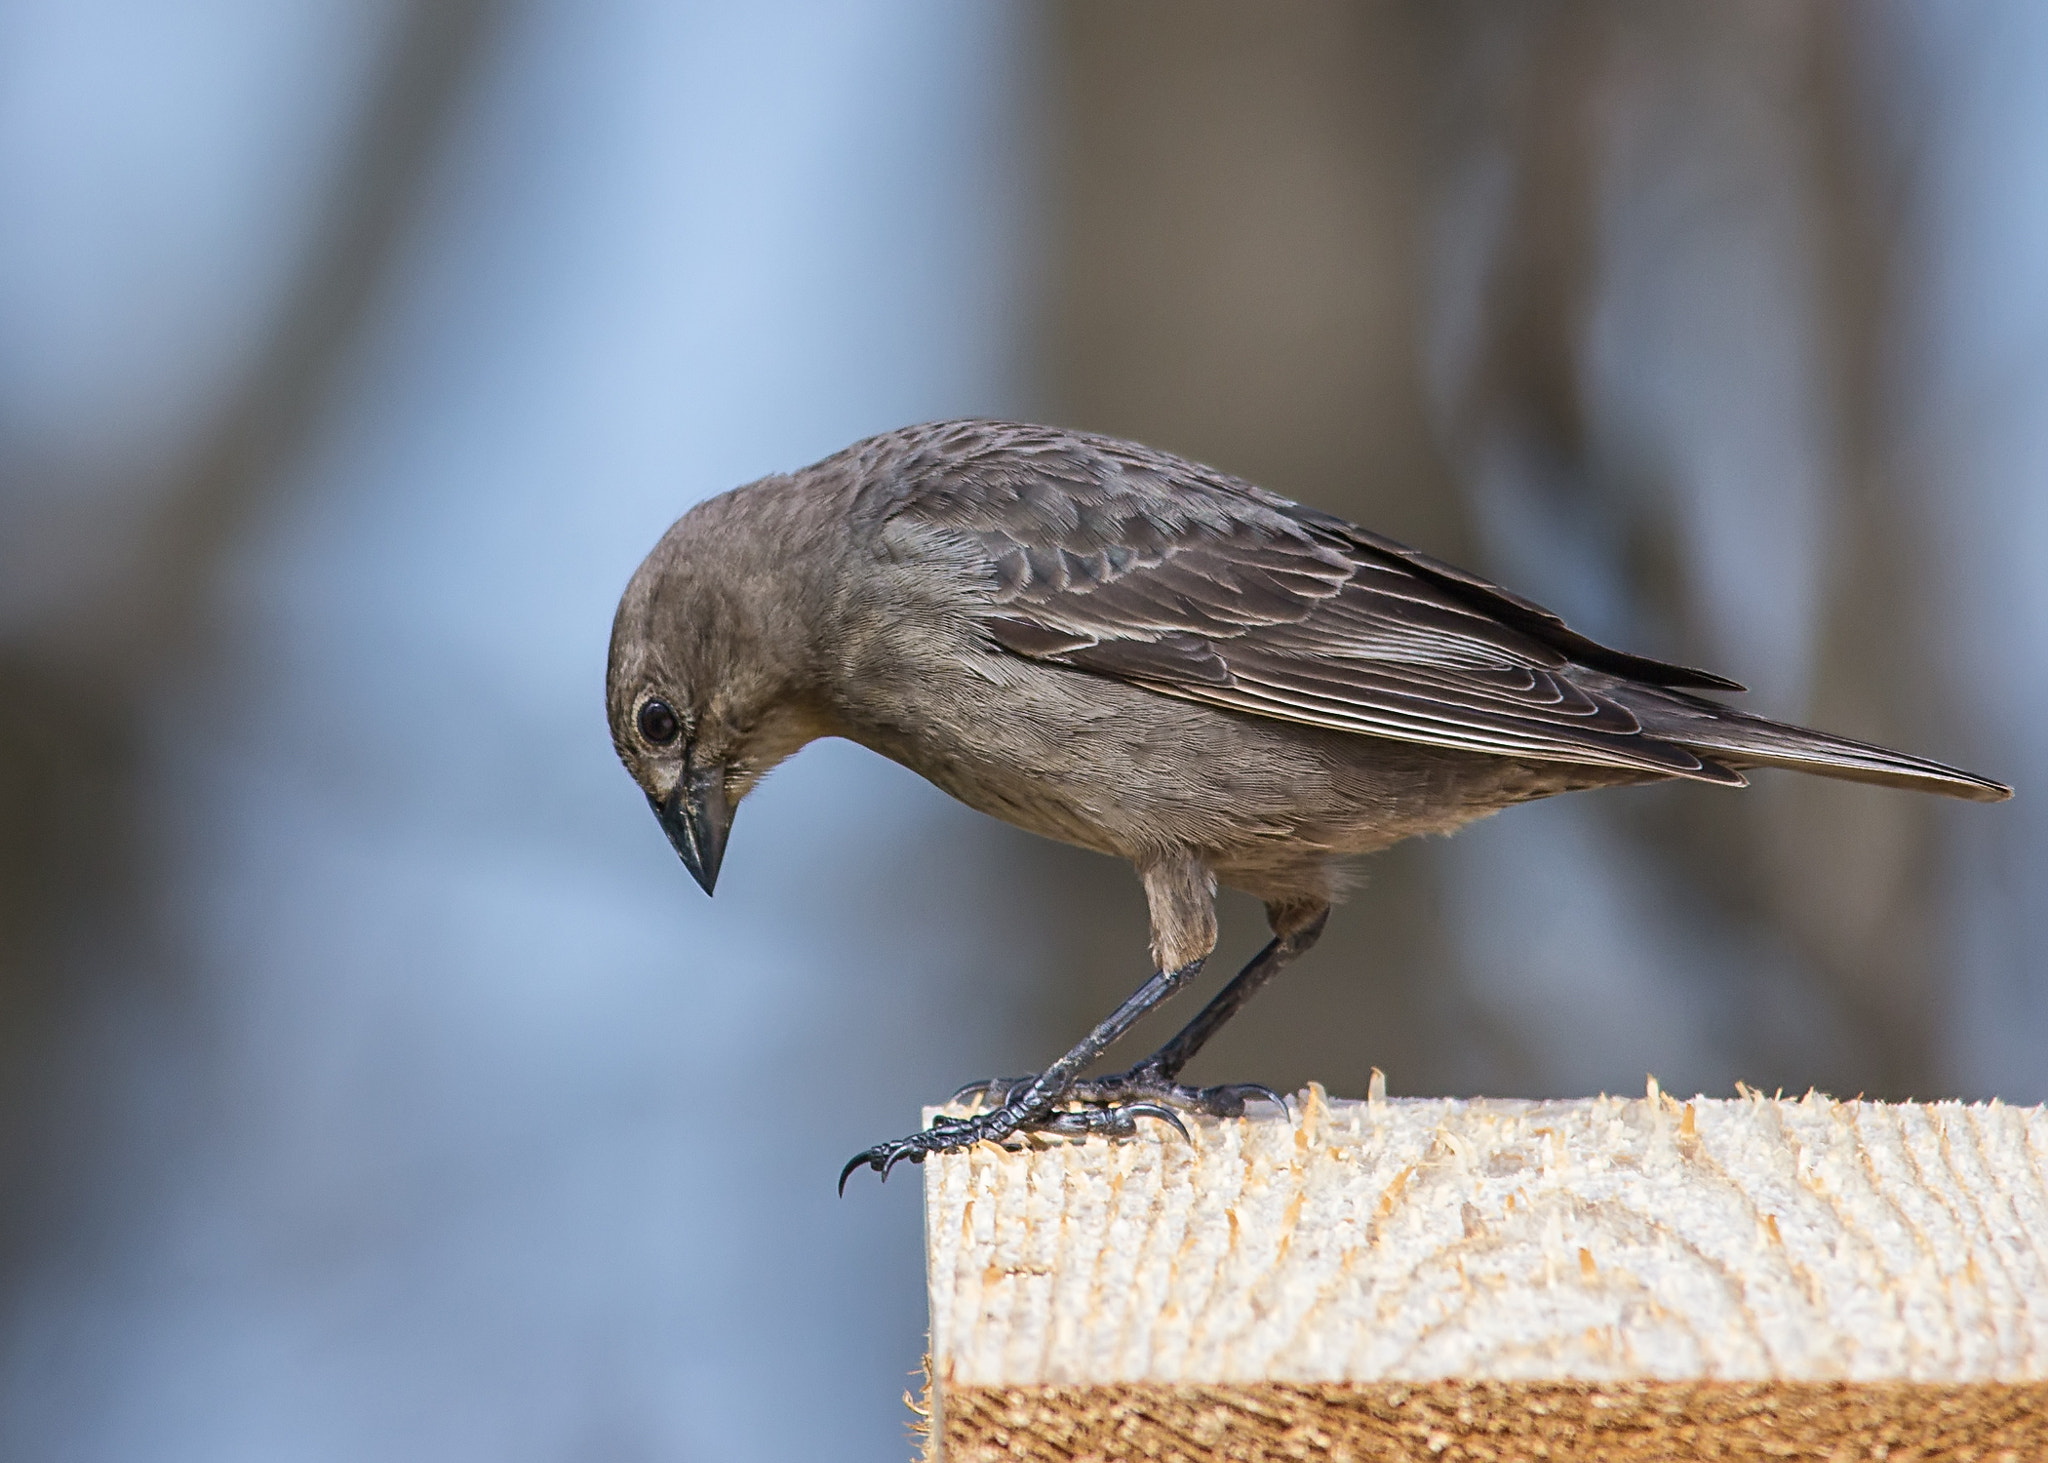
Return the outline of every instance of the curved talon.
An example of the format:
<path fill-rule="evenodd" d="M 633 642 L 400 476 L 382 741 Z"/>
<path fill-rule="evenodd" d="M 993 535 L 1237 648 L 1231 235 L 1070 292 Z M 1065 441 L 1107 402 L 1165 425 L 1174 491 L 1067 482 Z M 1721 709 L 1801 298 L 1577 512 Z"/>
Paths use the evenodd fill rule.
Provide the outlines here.
<path fill-rule="evenodd" d="M 838 1182 L 838 1193 L 843 1196 L 845 1184 L 853 1173 L 864 1166 L 874 1169 L 883 1183 L 896 1166 L 905 1161 L 920 1165 L 933 1146 L 918 1140 L 934 1130 L 928 1129 L 917 1135 L 865 1150 L 851 1158 L 842 1169 Z"/>
<path fill-rule="evenodd" d="M 1285 1101 L 1278 1093 L 1263 1084 L 1247 1083 L 1226 1085 L 1194 1090 L 1199 1109 L 1216 1116 L 1242 1116 L 1247 1101 L 1255 1097 L 1278 1106 L 1284 1111 L 1288 1111 Z"/>
<path fill-rule="evenodd" d="M 1178 1115 L 1169 1108 L 1155 1103 L 1137 1102 L 1112 1110 L 1120 1114 L 1128 1121 L 1140 1116 L 1149 1116 L 1170 1124 L 1180 1135 L 1184 1141 L 1192 1141 L 1190 1133 Z"/>
<path fill-rule="evenodd" d="M 855 1155 L 843 1168 L 838 1180 L 837 1191 L 839 1196 L 843 1197 L 845 1185 L 852 1173 L 864 1165 L 872 1165 L 874 1161 L 871 1150 Z"/>

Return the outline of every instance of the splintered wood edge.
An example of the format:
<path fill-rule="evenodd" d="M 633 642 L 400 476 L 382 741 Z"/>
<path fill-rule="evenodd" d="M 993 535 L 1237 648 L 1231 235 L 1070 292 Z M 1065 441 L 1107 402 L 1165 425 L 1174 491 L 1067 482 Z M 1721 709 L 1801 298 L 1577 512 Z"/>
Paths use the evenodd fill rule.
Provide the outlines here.
<path fill-rule="evenodd" d="M 1410 1383 L 948 1387 L 926 1438 L 926 1463 L 1095 1463 L 1126 1458 L 1158 1463 L 1277 1463 L 1319 1458 L 1334 1463 L 1511 1463 L 1569 1459 L 1574 1463 L 1665 1463 L 1685 1459 L 1846 1462 L 1892 1458 L 1927 1463 L 2033 1463 L 2048 1457 L 2048 1383 L 1592 1382 L 1508 1382 L 1451 1380 Z"/>

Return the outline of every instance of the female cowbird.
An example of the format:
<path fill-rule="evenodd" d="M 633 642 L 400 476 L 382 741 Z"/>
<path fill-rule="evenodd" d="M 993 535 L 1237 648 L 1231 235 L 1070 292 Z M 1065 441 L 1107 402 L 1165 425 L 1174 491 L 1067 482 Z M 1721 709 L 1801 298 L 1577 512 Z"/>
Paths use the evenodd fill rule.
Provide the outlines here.
<path fill-rule="evenodd" d="M 765 771 L 815 738 L 841 735 L 902 763 L 969 805 L 1040 834 L 1131 860 L 1148 896 L 1156 973 L 1043 1074 L 979 1084 L 992 1106 L 860 1153 L 840 1175 L 1028 1132 L 1127 1135 L 1140 1115 L 1180 1125 L 1179 1112 L 1233 1115 L 1265 1088 L 1182 1086 L 1180 1069 L 1231 1015 L 1321 933 L 1344 859 L 1553 793 L 1677 778 L 1738 788 L 1746 768 L 1778 767 L 1983 801 L 2009 798 L 2008 787 L 1950 766 L 1756 717 L 1698 693 L 1743 689 L 1722 677 L 1609 649 L 1570 630 L 1556 614 L 1468 572 L 1214 470 L 1140 445 L 1057 428 L 962 420 L 885 432 L 793 474 L 772 476 L 699 504 L 670 529 L 630 580 L 614 620 L 606 695 L 614 746 L 705 892 L 714 888 L 734 810 Z M 1273 941 L 1166 1046 L 1121 1075 L 1083 1080 L 1079 1074 L 1139 1018 L 1192 980 L 1215 944 L 1214 890 L 1219 879 L 1264 901 Z"/>

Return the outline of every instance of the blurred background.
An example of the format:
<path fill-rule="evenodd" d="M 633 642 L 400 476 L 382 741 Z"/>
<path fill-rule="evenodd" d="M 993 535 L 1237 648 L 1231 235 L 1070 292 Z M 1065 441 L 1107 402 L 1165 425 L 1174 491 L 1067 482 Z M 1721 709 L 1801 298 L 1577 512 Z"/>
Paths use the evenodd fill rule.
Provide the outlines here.
<path fill-rule="evenodd" d="M 999 827 L 845 743 L 806 750 L 742 810 L 716 902 L 699 895 L 610 753 L 600 697 L 611 606 L 640 555 L 696 499 L 907 421 L 968 414 L 1052 419 L 1173 448 L 1502 578 L 1602 639 L 1746 680 L 1753 708 L 1948 759 L 2018 784 L 2018 802 L 1990 808 L 1766 773 L 1742 796 L 1685 786 L 1559 800 L 1379 858 L 1319 949 L 1207 1052 L 1195 1075 L 1360 1092 L 1377 1064 L 1397 1094 L 1705 1090 L 2048 1099 L 2048 6 L 1966 3 L 676 4 L 644 0 L 5 0 L 0 5 L 0 1457 L 44 1460 L 899 1459 L 924 1324 L 916 1173 L 832 1195 L 838 1164 L 968 1078 L 1041 1066 L 1146 973 L 1143 903 L 1127 869 Z M 1254 905 L 1231 898 L 1215 982 L 1264 938 Z"/>

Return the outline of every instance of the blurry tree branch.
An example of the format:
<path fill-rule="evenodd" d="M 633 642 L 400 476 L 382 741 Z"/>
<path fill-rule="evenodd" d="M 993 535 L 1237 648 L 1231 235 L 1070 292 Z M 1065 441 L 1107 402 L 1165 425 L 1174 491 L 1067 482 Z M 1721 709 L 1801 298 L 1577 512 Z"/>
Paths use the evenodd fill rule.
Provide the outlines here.
<path fill-rule="evenodd" d="M 119 593 L 54 631 L 62 645 L 11 644 L 0 649 L 0 1115 L 0 1261 L 17 1252 L 36 1226 L 25 1198 L 63 1187 L 24 1179 L 24 1165 L 75 1172 L 59 1149 L 77 1136 L 74 1122 L 52 1120 L 69 1011 L 88 1001 L 94 982 L 161 962 L 164 952 L 124 947 L 110 930 L 148 926 L 150 912 L 137 852 L 146 808 L 144 707 L 172 675 L 192 665 L 206 635 L 210 594 L 237 532 L 299 453 L 372 310 L 430 175 L 433 157 L 506 9 L 500 0 L 414 0 L 395 27 L 382 76 L 359 110 L 360 123 L 275 322 L 187 460 L 167 465 L 155 494 L 155 522 Z M 134 919 L 107 918 L 118 907 Z"/>

